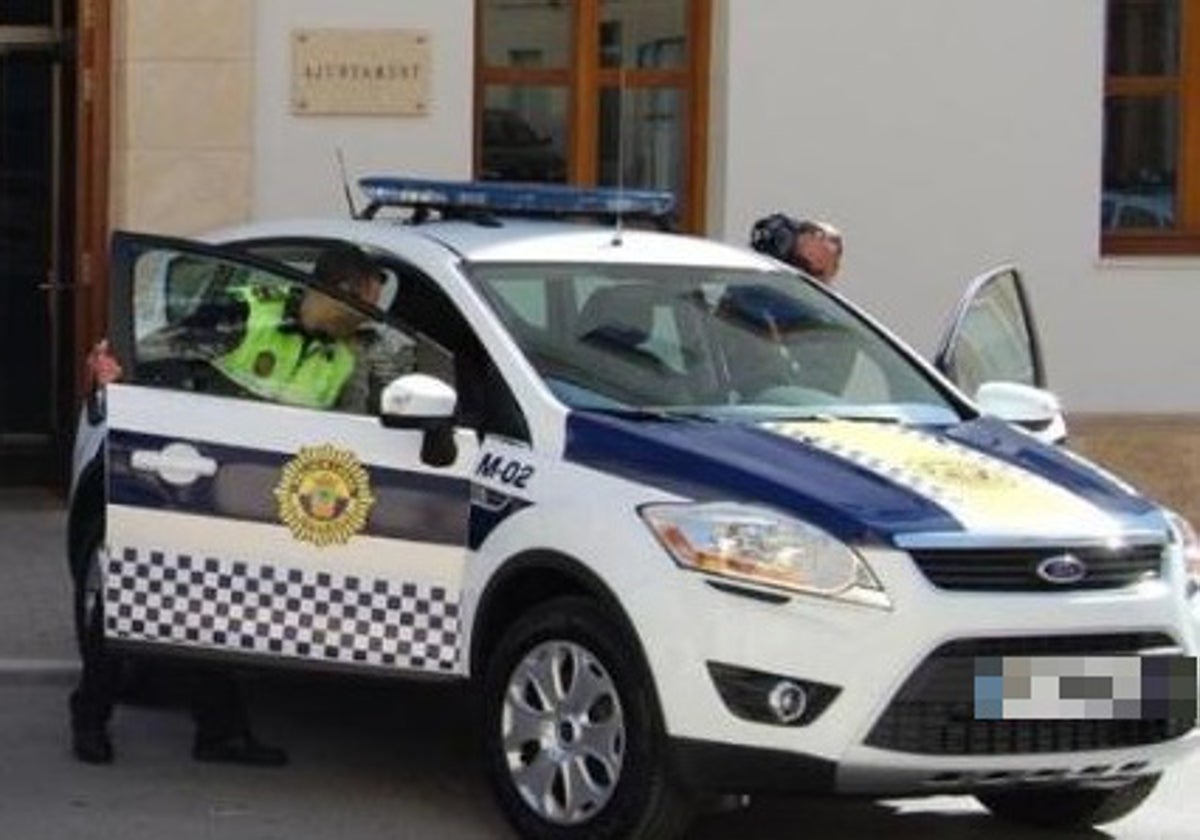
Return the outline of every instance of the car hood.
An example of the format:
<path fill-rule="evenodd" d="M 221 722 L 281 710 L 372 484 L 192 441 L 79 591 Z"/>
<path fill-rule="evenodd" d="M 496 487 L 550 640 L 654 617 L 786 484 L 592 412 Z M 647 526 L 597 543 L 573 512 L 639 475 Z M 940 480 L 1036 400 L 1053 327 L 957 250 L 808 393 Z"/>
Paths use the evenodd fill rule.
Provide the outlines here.
<path fill-rule="evenodd" d="M 568 416 L 566 460 L 642 483 L 693 501 L 744 501 L 785 511 L 848 541 L 897 545 L 916 535 L 965 535 L 1000 540 L 1094 541 L 1150 532 L 1165 534 L 1166 526 L 1158 507 L 1128 486 L 1064 449 L 1045 445 L 999 421 L 980 419 L 949 427 L 915 427 L 892 423 L 828 420 L 758 423 L 711 422 L 648 416 L 635 418 L 582 410 Z"/>

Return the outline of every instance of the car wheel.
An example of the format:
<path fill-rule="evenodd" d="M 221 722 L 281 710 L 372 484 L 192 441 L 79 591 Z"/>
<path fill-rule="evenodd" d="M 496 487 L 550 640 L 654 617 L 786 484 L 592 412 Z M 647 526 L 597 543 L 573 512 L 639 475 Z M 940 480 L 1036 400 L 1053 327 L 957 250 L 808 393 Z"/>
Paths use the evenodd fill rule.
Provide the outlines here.
<path fill-rule="evenodd" d="M 1161 776 L 1157 774 L 1138 778 L 1124 785 L 1113 788 L 1045 788 L 1006 790 L 977 794 L 977 799 L 995 815 L 1014 822 L 1050 828 L 1087 827 L 1112 822 L 1134 811 L 1153 791 Z"/>
<path fill-rule="evenodd" d="M 100 562 L 105 530 L 104 518 L 97 518 L 88 522 L 81 530 L 81 537 L 71 551 L 72 562 L 74 622 L 77 643 L 82 654 L 90 632 L 103 632 L 103 606 L 102 572 Z"/>
<path fill-rule="evenodd" d="M 592 600 L 570 597 L 556 599 L 535 607 L 509 627 L 486 662 L 483 691 L 483 739 L 489 776 L 501 807 L 521 836 L 532 838 L 669 838 L 683 832 L 691 818 L 689 800 L 667 775 L 663 733 L 649 672 L 618 624 Z"/>

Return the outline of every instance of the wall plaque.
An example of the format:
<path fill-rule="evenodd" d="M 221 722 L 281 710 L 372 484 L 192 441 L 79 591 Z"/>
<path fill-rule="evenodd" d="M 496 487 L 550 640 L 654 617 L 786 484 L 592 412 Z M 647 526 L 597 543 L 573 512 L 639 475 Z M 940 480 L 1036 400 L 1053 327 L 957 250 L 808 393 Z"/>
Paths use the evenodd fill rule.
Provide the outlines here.
<path fill-rule="evenodd" d="M 292 32 L 292 77 L 291 112 L 300 115 L 421 115 L 428 113 L 431 58 L 430 38 L 427 32 L 413 30 L 302 29 Z"/>

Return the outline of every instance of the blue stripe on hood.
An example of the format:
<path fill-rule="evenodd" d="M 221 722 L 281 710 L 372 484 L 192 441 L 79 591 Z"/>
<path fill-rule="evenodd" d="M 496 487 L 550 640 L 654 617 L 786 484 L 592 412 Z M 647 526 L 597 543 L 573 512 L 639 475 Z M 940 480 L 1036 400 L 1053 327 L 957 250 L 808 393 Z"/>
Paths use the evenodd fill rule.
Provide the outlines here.
<path fill-rule="evenodd" d="M 629 419 L 599 413 L 571 412 L 567 422 L 566 460 L 699 501 L 743 501 L 785 510 L 845 540 L 861 542 L 889 542 L 899 533 L 960 531 L 963 527 L 937 504 L 878 475 L 796 440 L 745 424 L 679 420 Z"/>
<path fill-rule="evenodd" d="M 742 501 L 782 509 L 847 541 L 892 543 L 899 534 L 963 531 L 963 527 L 949 512 L 925 497 L 889 479 L 798 440 L 742 423 L 623 417 L 610 414 L 575 411 L 568 416 L 565 460 L 699 501 Z M 995 420 L 979 420 L 946 429 L 925 430 L 1018 466 L 1071 490 L 1111 515 L 1133 518 L 1154 511 L 1153 503 L 1128 493 L 1103 476 L 1055 448 L 1038 442 Z"/>

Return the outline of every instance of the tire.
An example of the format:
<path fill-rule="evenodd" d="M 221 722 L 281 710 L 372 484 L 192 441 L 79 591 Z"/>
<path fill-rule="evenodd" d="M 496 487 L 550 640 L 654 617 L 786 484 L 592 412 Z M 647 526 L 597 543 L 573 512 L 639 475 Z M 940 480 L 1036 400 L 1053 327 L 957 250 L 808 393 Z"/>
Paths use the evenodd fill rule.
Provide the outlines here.
<path fill-rule="evenodd" d="M 105 522 L 101 516 L 90 520 L 81 528 L 78 543 L 71 547 L 71 565 L 73 589 L 73 614 L 77 645 L 82 655 L 87 642 L 87 635 L 99 628 L 102 633 L 103 602 L 102 579 L 100 565 L 100 555 L 105 533 Z"/>
<path fill-rule="evenodd" d="M 691 799 L 670 779 L 665 756 L 665 740 L 650 673 L 620 625 L 592 600 L 565 596 L 538 605 L 514 622 L 505 632 L 485 663 L 483 683 L 483 743 L 488 774 L 502 810 L 522 837 L 555 840 L 622 838 L 673 838 L 686 829 L 691 817 Z"/>
<path fill-rule="evenodd" d="M 1161 776 L 1156 774 L 1138 778 L 1124 785 L 1114 788 L 1040 788 L 1008 790 L 977 794 L 976 798 L 995 815 L 1012 822 L 1048 828 L 1084 828 L 1114 821 L 1134 811 L 1154 790 Z"/>

